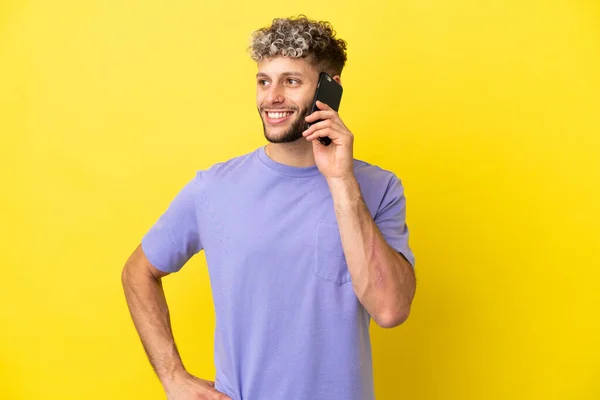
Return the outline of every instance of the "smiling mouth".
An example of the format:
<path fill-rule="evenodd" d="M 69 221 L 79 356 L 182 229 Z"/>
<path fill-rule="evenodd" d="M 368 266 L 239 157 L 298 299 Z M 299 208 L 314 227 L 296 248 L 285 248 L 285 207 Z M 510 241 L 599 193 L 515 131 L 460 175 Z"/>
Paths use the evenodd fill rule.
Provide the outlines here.
<path fill-rule="evenodd" d="M 280 111 L 276 112 L 272 111 L 266 111 L 265 114 L 267 122 L 271 124 L 279 124 L 284 122 L 289 119 L 292 114 L 294 114 L 294 111 Z"/>

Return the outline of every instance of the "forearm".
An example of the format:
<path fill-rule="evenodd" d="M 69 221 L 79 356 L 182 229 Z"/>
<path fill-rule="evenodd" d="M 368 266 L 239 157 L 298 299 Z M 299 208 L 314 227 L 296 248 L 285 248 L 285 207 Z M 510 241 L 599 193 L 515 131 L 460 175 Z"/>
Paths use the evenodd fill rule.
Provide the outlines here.
<path fill-rule="evenodd" d="M 342 244 L 355 292 L 360 301 L 379 326 L 389 327 L 399 325 L 407 318 L 415 291 L 415 280 L 413 268 L 398 252 L 388 245 L 366 206 L 356 179 L 352 177 L 347 179 L 328 180 L 329 186 L 332 194 L 336 216 L 341 236 Z"/>
<path fill-rule="evenodd" d="M 144 348 L 150 362 L 161 382 L 166 386 L 173 381 L 177 374 L 184 372 L 184 367 L 174 341 L 171 326 L 169 311 L 163 289 L 161 280 L 154 277 L 149 273 L 132 272 L 125 268 L 122 275 L 122 279 L 125 295 L 131 316 Z"/>

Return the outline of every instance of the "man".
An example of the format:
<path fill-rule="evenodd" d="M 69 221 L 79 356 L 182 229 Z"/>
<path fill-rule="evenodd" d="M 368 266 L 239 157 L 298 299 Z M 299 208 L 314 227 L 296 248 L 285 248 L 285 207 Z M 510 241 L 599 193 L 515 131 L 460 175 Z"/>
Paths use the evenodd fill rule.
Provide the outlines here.
<path fill-rule="evenodd" d="M 268 144 L 249 153 L 197 172 L 192 180 L 183 187 L 128 260 L 122 274 L 125 293 L 132 318 L 148 356 L 170 400 L 207 399 L 260 400 L 366 400 L 374 398 L 369 322 L 371 318 L 382 327 L 390 328 L 401 324 L 408 316 L 415 292 L 414 257 L 408 243 L 403 185 L 394 174 L 353 158 L 353 136 L 336 112 L 324 104 L 317 104 L 320 110 L 308 116 L 320 71 L 325 71 L 338 82 L 346 59 L 346 42 L 336 38 L 330 24 L 301 18 L 275 19 L 270 27 L 255 31 L 250 51 L 257 64 L 257 105 Z M 185 370 L 173 338 L 161 278 L 182 268 L 191 256 L 205 250 L 216 313 L 215 352 L 216 381 L 195 378 Z M 333 142 L 327 147 L 315 139 L 326 136 Z M 308 122 L 321 121 L 308 128 Z"/>

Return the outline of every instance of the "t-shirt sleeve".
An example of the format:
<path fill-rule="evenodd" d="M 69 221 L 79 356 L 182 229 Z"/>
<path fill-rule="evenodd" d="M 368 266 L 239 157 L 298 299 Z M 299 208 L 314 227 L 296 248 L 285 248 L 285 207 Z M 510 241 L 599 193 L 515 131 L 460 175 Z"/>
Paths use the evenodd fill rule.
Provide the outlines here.
<path fill-rule="evenodd" d="M 415 257 L 409 245 L 409 231 L 406 222 L 406 200 L 402 183 L 395 175 L 389 182 L 381 204 L 374 218 L 374 220 L 389 245 L 404 256 L 414 269 L 415 263 Z"/>
<path fill-rule="evenodd" d="M 198 220 L 196 216 L 196 207 L 197 181 L 195 177 L 180 190 L 163 213 L 144 235 L 141 243 L 143 251 L 150 262 L 155 268 L 165 272 L 178 272 L 190 258 L 202 249 L 199 232 Z"/>

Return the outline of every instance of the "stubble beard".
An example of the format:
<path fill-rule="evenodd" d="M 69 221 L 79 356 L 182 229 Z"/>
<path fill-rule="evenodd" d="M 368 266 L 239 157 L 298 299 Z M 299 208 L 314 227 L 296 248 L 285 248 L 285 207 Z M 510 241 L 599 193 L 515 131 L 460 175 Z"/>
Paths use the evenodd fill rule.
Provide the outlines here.
<path fill-rule="evenodd" d="M 307 106 L 298 111 L 298 115 L 292 124 L 289 129 L 279 136 L 277 137 L 270 136 L 267 132 L 266 124 L 261 109 L 258 110 L 261 121 L 262 122 L 264 135 L 267 140 L 272 143 L 290 143 L 294 142 L 303 137 L 302 133 L 307 129 L 308 129 L 309 125 L 305 120 L 305 117 L 308 115 L 309 107 L 307 104 Z"/>

